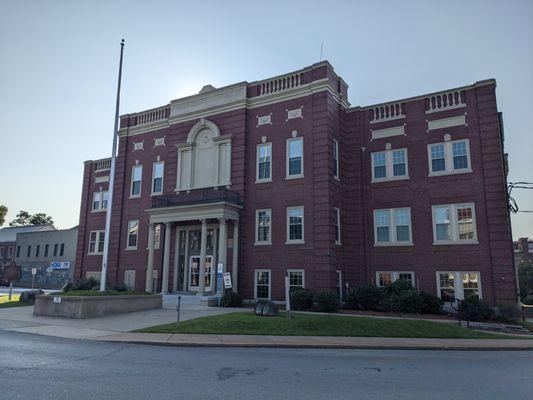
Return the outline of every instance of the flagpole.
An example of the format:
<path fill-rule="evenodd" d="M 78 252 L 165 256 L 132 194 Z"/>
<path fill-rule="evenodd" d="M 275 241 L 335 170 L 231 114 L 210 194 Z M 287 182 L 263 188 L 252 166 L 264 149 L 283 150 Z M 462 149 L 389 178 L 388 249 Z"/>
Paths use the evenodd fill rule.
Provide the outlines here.
<path fill-rule="evenodd" d="M 121 39 L 121 45 L 119 67 L 115 115 L 111 161 L 108 194 L 108 204 L 107 204 L 104 240 L 104 246 L 102 260 L 102 266 L 100 284 L 100 291 L 106 290 L 106 282 L 109 257 L 109 250 L 110 230 L 112 213 L 113 195 L 115 172 L 115 168 L 117 148 L 117 143 L 119 124 L 119 115 L 120 95 L 122 71 L 123 54 L 124 46 L 124 39 Z"/>

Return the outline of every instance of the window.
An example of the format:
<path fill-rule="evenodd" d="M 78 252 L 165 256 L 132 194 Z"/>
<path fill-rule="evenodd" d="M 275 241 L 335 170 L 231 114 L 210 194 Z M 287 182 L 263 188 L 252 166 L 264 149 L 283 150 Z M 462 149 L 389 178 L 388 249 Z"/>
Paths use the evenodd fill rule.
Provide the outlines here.
<path fill-rule="evenodd" d="M 139 226 L 139 221 L 137 220 L 129 220 L 128 223 L 127 244 L 126 250 L 127 249 L 137 249 L 138 230 Z"/>
<path fill-rule="evenodd" d="M 255 270 L 255 299 L 270 299 L 271 295 L 271 291 L 270 278 L 271 271 L 262 269 L 260 270 Z"/>
<path fill-rule="evenodd" d="M 99 190 L 101 191 L 94 192 L 93 195 L 93 199 L 92 210 L 95 211 L 99 211 L 107 209 L 108 199 L 108 191 L 106 190 L 107 191 Z"/>
<path fill-rule="evenodd" d="M 58 254 L 62 257 L 64 254 L 64 248 L 65 246 L 63 242 L 60 247 L 60 254 Z"/>
<path fill-rule="evenodd" d="M 443 143 L 428 144 L 429 169 L 429 176 L 459 173 L 471 172 L 470 154 L 469 147 L 469 141 L 467 140 L 448 141 Z"/>
<path fill-rule="evenodd" d="M 47 244 L 46 243 L 44 253 L 44 257 L 48 257 L 49 251 L 49 245 Z"/>
<path fill-rule="evenodd" d="M 457 244 L 464 243 L 477 244 L 477 240 L 475 216 L 475 208 L 473 203 L 465 204 L 437 205 L 432 207 L 433 219 L 434 244 Z"/>
<path fill-rule="evenodd" d="M 341 213 L 339 208 L 335 207 L 334 209 L 335 213 L 334 217 L 335 235 L 335 243 L 339 245 L 341 244 Z"/>
<path fill-rule="evenodd" d="M 287 243 L 304 243 L 304 209 L 303 205 L 298 207 L 287 207 Z"/>
<path fill-rule="evenodd" d="M 293 138 L 287 140 L 287 163 L 286 167 L 287 171 L 287 178 L 298 178 L 303 177 L 303 138 Z"/>
<path fill-rule="evenodd" d="M 390 150 L 372 153 L 372 182 L 376 182 L 401 179 L 408 179 L 407 150 L 405 149 L 397 149 L 395 150 Z"/>
<path fill-rule="evenodd" d="M 16 256 L 17 258 L 20 257 L 20 246 L 17 246 Z"/>
<path fill-rule="evenodd" d="M 157 162 L 153 163 L 152 180 L 152 195 L 162 194 L 163 192 L 163 183 L 164 167 L 164 163 L 162 160 L 161 162 Z"/>
<path fill-rule="evenodd" d="M 53 255 L 54 257 L 57 256 L 58 248 L 58 244 L 55 244 L 54 246 L 54 250 Z"/>
<path fill-rule="evenodd" d="M 299 287 L 304 288 L 305 286 L 304 271 L 303 269 L 288 269 L 287 271 L 289 279 L 289 289 L 291 289 L 294 287 Z"/>
<path fill-rule="evenodd" d="M 451 272 L 437 272 L 437 294 L 444 302 L 453 302 L 457 299 L 463 300 L 471 296 L 481 299 L 482 297 L 481 289 L 480 272 L 463 272 L 453 271 Z"/>
<path fill-rule="evenodd" d="M 264 143 L 257 146 L 257 155 L 256 182 L 268 182 L 272 181 L 272 143 Z"/>
<path fill-rule="evenodd" d="M 31 255 L 31 245 L 28 245 L 27 248 L 27 257 L 29 258 Z"/>
<path fill-rule="evenodd" d="M 39 257 L 40 253 L 40 245 L 38 245 L 37 244 L 36 249 L 35 257 Z"/>
<path fill-rule="evenodd" d="M 263 209 L 261 210 L 256 210 L 256 231 L 255 244 L 262 244 L 271 245 L 271 209 Z"/>
<path fill-rule="evenodd" d="M 386 209 L 374 210 L 374 223 L 375 245 L 412 245 L 411 230 L 411 221 L 410 208 L 398 208 L 396 209 Z"/>
<path fill-rule="evenodd" d="M 339 144 L 337 140 L 333 138 L 333 174 L 334 178 L 338 179 L 340 178 L 339 173 Z"/>
<path fill-rule="evenodd" d="M 376 274 L 376 280 L 377 286 L 382 287 L 389 286 L 398 280 L 402 280 L 408 282 L 412 286 L 414 286 L 414 272 L 405 272 L 381 271 L 377 271 Z"/>
<path fill-rule="evenodd" d="M 142 170 L 142 165 L 136 165 L 132 167 L 131 188 L 130 197 L 140 197 L 141 195 Z"/>
<path fill-rule="evenodd" d="M 88 254 L 99 254 L 103 253 L 105 233 L 105 231 L 100 230 L 98 231 L 91 231 L 89 237 L 89 249 Z M 58 255 L 57 254 L 58 244 L 54 244 L 54 256 Z"/>
<path fill-rule="evenodd" d="M 5 254 L 5 249 L 6 248 L 2 247 L 0 249 L 0 259 L 4 258 Z"/>

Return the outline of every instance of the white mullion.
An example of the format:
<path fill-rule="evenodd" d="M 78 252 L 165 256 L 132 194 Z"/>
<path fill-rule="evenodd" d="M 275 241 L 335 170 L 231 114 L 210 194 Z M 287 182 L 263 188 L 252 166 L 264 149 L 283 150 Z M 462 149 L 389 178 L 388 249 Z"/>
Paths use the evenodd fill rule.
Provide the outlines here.
<path fill-rule="evenodd" d="M 454 168 L 453 167 L 453 148 L 452 143 L 453 142 L 449 141 L 448 142 L 444 142 L 445 158 L 445 169 L 446 173 L 453 172 Z"/>
<path fill-rule="evenodd" d="M 389 213 L 390 231 L 391 229 L 390 236 L 390 242 L 393 243 L 397 242 L 396 227 L 395 216 L 394 209 L 389 209 Z"/>
<path fill-rule="evenodd" d="M 394 177 L 393 170 L 393 154 L 391 150 L 386 150 L 388 151 L 385 151 L 386 171 L 386 179 L 389 179 Z"/>

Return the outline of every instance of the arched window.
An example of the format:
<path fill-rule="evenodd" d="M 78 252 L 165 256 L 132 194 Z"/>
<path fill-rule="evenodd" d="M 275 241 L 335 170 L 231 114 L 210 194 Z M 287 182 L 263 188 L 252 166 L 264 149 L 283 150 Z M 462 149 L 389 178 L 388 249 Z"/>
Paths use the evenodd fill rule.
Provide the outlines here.
<path fill-rule="evenodd" d="M 229 136 L 221 136 L 218 127 L 213 123 L 207 120 L 203 119 L 193 126 L 189 134 L 186 143 L 178 145 L 177 191 L 220 186 L 226 186 L 231 184 L 230 179 L 231 155 L 231 140 Z"/>

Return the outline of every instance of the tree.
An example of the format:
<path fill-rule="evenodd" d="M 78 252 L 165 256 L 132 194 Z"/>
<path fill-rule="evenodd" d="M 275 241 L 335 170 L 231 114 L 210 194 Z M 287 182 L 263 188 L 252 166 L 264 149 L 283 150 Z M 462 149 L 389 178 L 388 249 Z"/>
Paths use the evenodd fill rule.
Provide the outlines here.
<path fill-rule="evenodd" d="M 15 219 L 10 222 L 10 227 L 16 227 L 32 225 L 54 225 L 52 217 L 47 215 L 44 213 L 37 213 L 32 215 L 25 211 L 21 210 L 17 215 Z"/>
<path fill-rule="evenodd" d="M 5 221 L 5 217 L 7 213 L 8 209 L 6 206 L 2 205 L 0 205 L 0 226 L 2 226 L 3 225 Z"/>
<path fill-rule="evenodd" d="M 533 262 L 523 261 L 518 265 L 518 275 L 520 295 L 523 301 L 528 295 L 533 295 Z"/>

